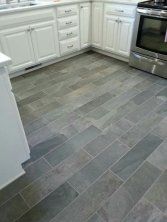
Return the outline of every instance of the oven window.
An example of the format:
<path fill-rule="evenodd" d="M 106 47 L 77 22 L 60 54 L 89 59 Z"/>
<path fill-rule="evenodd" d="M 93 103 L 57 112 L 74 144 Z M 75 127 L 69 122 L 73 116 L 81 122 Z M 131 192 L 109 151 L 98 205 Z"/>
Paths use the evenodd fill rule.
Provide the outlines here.
<path fill-rule="evenodd" d="M 140 18 L 139 29 L 138 34 L 137 41 L 136 45 L 141 48 L 146 49 L 150 51 L 157 52 L 155 53 L 167 54 L 167 21 L 166 19 L 150 17 L 146 16 L 141 16 Z"/>

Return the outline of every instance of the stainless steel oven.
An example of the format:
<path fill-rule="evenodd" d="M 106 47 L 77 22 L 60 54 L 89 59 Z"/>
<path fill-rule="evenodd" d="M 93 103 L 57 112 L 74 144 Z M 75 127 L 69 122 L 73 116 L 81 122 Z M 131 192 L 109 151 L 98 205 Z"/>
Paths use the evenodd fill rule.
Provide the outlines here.
<path fill-rule="evenodd" d="M 132 44 L 131 46 L 130 65 L 135 67 L 163 77 L 167 78 L 167 10 L 150 8 L 142 8 L 138 7 L 137 10 L 136 17 L 133 34 Z"/>

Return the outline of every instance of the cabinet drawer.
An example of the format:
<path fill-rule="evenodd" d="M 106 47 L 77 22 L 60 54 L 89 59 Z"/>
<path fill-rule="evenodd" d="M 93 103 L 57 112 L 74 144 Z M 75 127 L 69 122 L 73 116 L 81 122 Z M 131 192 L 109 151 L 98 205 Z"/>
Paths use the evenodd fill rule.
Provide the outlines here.
<path fill-rule="evenodd" d="M 116 4 L 112 3 L 114 4 L 105 4 L 105 15 L 116 15 L 127 16 L 134 17 L 135 15 L 136 8 L 135 6 L 127 5 L 120 4 Z"/>
<path fill-rule="evenodd" d="M 78 14 L 78 6 L 76 5 L 69 5 L 71 6 L 66 6 L 58 7 L 57 10 L 57 17 L 64 17 Z"/>
<path fill-rule="evenodd" d="M 70 16 L 72 17 L 58 19 L 58 29 L 64 29 L 70 27 L 77 26 L 78 24 L 78 17 L 76 16 Z"/>
<path fill-rule="evenodd" d="M 62 40 L 75 37 L 78 36 L 78 27 L 74 27 L 74 28 L 67 29 L 59 31 L 59 40 Z"/>
<path fill-rule="evenodd" d="M 62 41 L 60 41 L 60 49 L 61 55 L 67 54 L 73 51 L 75 51 L 79 50 L 79 38 L 77 37 L 75 38 Z"/>

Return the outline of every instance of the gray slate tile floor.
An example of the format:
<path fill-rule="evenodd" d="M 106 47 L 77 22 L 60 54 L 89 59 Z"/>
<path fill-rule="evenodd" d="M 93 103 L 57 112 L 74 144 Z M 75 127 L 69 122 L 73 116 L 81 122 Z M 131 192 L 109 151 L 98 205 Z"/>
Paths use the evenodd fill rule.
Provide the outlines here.
<path fill-rule="evenodd" d="M 130 222 L 167 222 L 167 80 L 129 67 L 128 64 L 94 52 L 88 52 L 76 57 L 49 66 L 16 78 L 12 79 L 13 89 L 18 103 L 19 109 L 31 151 L 31 159 L 22 165 L 27 173 L 0 191 L 0 222 L 7 222 Z"/>

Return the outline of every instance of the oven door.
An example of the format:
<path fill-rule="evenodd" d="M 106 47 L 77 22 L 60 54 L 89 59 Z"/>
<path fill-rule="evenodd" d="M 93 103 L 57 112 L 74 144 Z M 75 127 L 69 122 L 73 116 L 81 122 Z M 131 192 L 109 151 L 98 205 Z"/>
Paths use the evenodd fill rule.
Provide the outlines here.
<path fill-rule="evenodd" d="M 139 9 L 138 10 L 135 23 L 134 34 L 132 42 L 132 51 L 135 51 L 140 53 L 143 54 L 157 58 L 164 59 L 162 60 L 167 60 L 167 17 L 165 17 L 158 15 L 151 15 L 152 9 L 150 13 L 149 10 Z"/>

